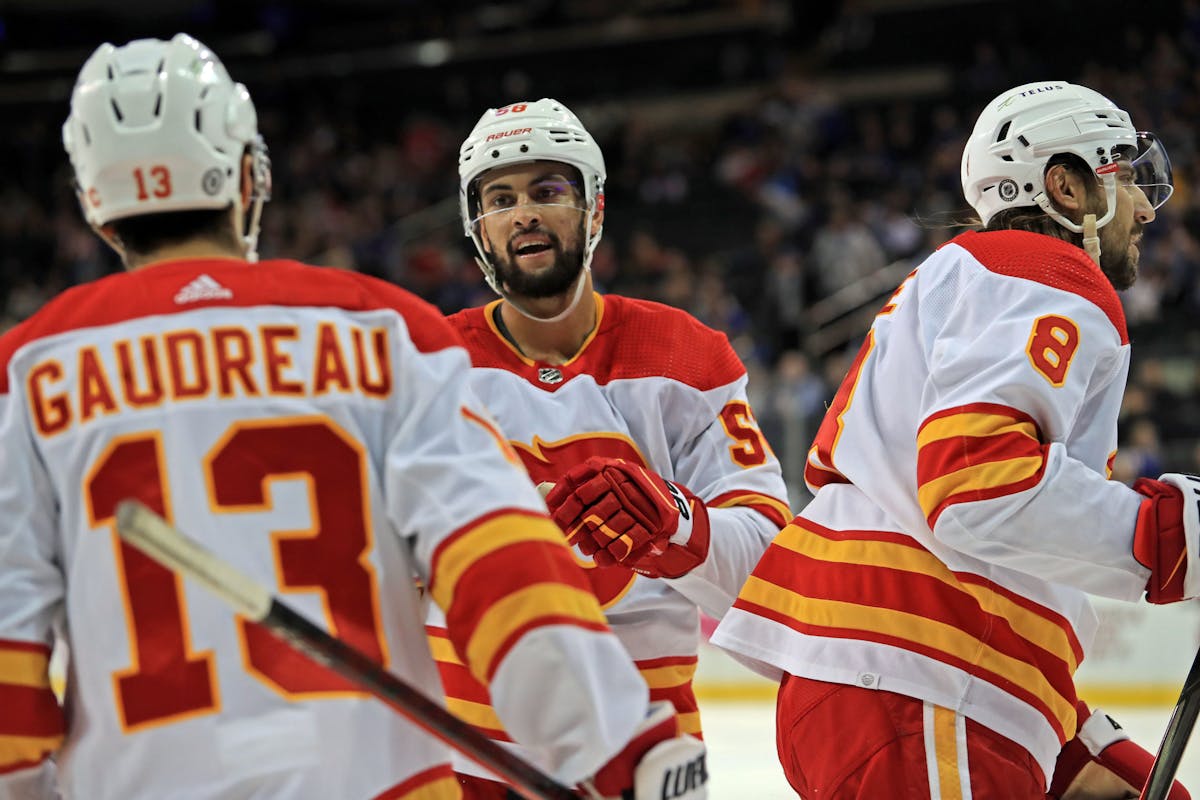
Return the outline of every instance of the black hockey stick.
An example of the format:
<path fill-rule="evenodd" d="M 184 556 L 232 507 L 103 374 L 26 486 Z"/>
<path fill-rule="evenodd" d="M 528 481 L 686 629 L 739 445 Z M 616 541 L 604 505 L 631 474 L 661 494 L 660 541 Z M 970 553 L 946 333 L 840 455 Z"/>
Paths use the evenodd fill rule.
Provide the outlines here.
<path fill-rule="evenodd" d="M 578 800 L 578 794 L 491 740 L 422 693 L 357 650 L 313 624 L 271 595 L 268 589 L 234 568 L 136 500 L 125 500 L 117 505 L 117 526 L 120 537 L 166 567 L 192 577 L 223 599 L 248 619 L 262 625 L 293 648 L 364 689 L 437 738 L 500 775 L 530 800 Z"/>
<path fill-rule="evenodd" d="M 1198 652 L 1185 681 L 1178 700 L 1171 716 L 1145 786 L 1140 796 L 1140 800 L 1165 800 L 1171 788 L 1179 765 L 1200 712 L 1200 652 Z"/>

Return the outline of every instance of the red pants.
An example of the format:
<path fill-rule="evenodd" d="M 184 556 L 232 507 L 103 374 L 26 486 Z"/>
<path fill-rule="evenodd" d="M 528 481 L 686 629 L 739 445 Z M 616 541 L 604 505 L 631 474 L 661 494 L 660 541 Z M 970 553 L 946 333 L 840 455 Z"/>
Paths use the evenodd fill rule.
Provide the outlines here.
<path fill-rule="evenodd" d="M 953 712 L 904 695 L 784 675 L 777 701 L 777 748 L 784 772 L 792 788 L 807 800 L 1046 800 L 1044 774 L 1030 753 L 1011 740 Z"/>

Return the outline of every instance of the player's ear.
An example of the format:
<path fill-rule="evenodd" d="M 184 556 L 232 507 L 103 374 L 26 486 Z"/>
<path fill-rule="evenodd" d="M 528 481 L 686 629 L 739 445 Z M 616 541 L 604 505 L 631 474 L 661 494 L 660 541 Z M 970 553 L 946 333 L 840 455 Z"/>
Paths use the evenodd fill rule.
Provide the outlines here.
<path fill-rule="evenodd" d="M 1045 175 L 1044 183 L 1048 197 L 1058 209 L 1071 219 L 1077 221 L 1083 214 L 1087 201 L 1087 187 L 1080 175 L 1065 164 L 1055 164 L 1048 169 Z"/>
<path fill-rule="evenodd" d="M 128 268 L 124 246 L 113 225 L 111 223 L 98 226 L 93 226 L 93 229 L 98 236 L 121 257 L 122 260 Z"/>
<path fill-rule="evenodd" d="M 242 155 L 241 166 L 240 184 L 241 204 L 243 209 L 248 207 L 254 190 L 253 161 L 251 154 L 247 152 Z"/>
<path fill-rule="evenodd" d="M 599 193 L 591 219 L 590 226 L 590 232 L 593 236 L 597 234 L 603 225 L 604 215 L 604 195 Z"/>

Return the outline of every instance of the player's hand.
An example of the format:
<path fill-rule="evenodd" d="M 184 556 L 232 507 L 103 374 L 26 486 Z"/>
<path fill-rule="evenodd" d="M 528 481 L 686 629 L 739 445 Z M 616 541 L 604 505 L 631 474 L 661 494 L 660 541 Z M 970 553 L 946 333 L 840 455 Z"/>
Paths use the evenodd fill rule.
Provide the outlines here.
<path fill-rule="evenodd" d="M 1129 738 L 1115 721 L 1099 710 L 1092 713 L 1084 702 L 1080 701 L 1076 704 L 1081 726 L 1076 736 L 1060 751 L 1047 797 L 1051 800 L 1121 800 L 1138 798 L 1154 763 L 1154 756 Z M 1190 793 L 1176 780 L 1167 796 L 1167 800 L 1190 800 Z"/>
<path fill-rule="evenodd" d="M 647 469 L 622 459 L 592 457 L 568 471 L 545 497 L 551 515 L 567 535 L 569 543 L 576 545 L 600 567 L 621 563 L 638 573 L 654 578 L 674 578 L 682 576 L 703 562 L 708 554 L 710 533 L 707 509 L 703 502 L 684 487 L 667 481 Z"/>
<path fill-rule="evenodd" d="M 707 796 L 706 747 L 700 740 L 690 735 L 679 733 L 677 713 L 668 701 L 651 703 L 647 716 L 624 749 L 598 771 L 583 787 L 585 796 L 599 798 L 622 798 L 626 800 L 660 800 L 665 797 L 674 800 L 704 800 Z"/>
<path fill-rule="evenodd" d="M 1142 502 L 1136 525 L 1133 546 L 1134 557 L 1151 572 L 1146 588 L 1146 600 L 1158 604 L 1174 602 L 1196 596 L 1200 591 L 1200 576 L 1189 575 L 1189 562 L 1200 556 L 1200 513 L 1197 502 L 1200 497 L 1200 477 L 1184 474 L 1168 473 L 1156 480 L 1141 478 L 1134 483 L 1133 489 L 1146 497 Z"/>

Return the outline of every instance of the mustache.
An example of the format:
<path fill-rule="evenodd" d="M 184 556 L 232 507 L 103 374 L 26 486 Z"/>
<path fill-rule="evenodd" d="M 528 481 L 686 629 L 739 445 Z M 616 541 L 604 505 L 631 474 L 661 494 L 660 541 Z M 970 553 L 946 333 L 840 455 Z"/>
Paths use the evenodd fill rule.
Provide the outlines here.
<path fill-rule="evenodd" d="M 539 225 L 539 226 L 521 231 L 513 234 L 507 242 L 506 247 L 510 255 L 515 255 L 515 241 L 518 238 L 535 234 L 546 236 L 552 248 L 560 249 L 560 239 L 554 232 Z"/>

